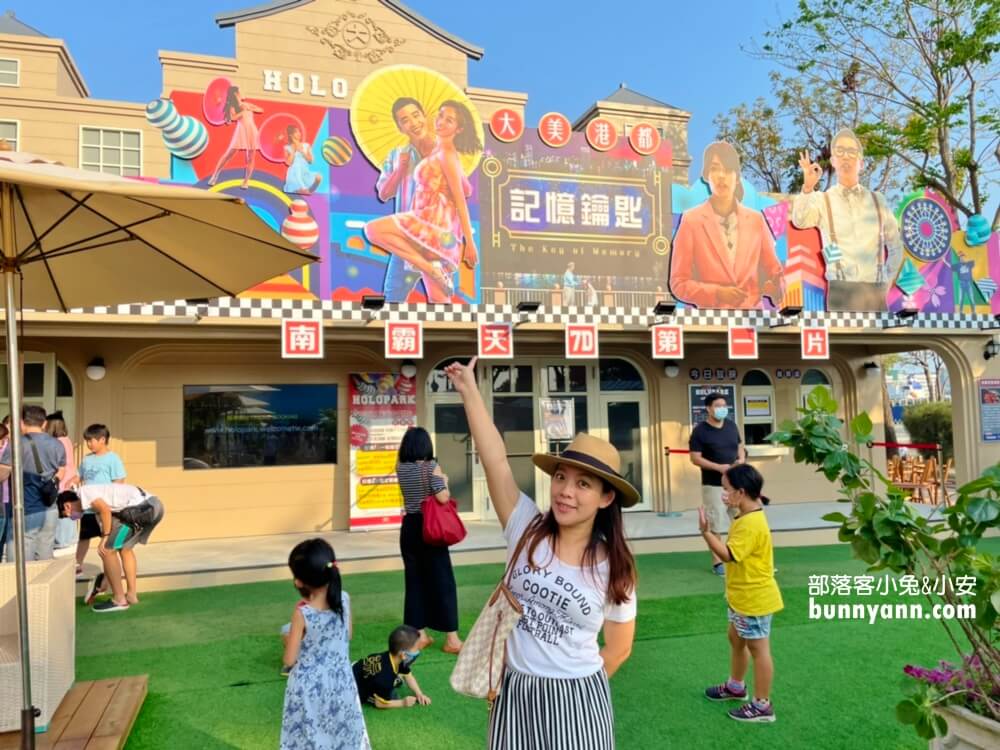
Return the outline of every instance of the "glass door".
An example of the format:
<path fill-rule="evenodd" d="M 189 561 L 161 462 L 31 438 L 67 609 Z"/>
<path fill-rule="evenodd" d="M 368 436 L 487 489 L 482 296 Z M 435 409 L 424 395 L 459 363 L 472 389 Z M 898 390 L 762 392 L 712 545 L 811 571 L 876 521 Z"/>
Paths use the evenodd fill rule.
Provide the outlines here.
<path fill-rule="evenodd" d="M 490 386 L 493 420 L 503 439 L 509 462 L 517 485 L 524 493 L 533 494 L 535 486 L 535 468 L 531 458 L 536 449 L 535 405 L 534 388 L 534 367 L 530 365 L 487 365 L 486 379 Z"/>
<path fill-rule="evenodd" d="M 621 457 L 621 474 L 641 492 L 641 501 L 630 510 L 649 510 L 652 506 L 647 475 L 648 445 L 647 429 L 643 424 L 642 415 L 646 413 L 645 396 L 623 395 L 602 395 L 599 400 L 603 427 L 595 433 L 607 440 L 618 449 Z"/>
<path fill-rule="evenodd" d="M 475 488 L 473 459 L 470 435 L 464 407 L 460 401 L 433 404 L 433 424 L 432 429 L 438 462 L 442 469 L 449 479 L 449 489 L 460 513 L 474 513 L 474 493 Z"/>

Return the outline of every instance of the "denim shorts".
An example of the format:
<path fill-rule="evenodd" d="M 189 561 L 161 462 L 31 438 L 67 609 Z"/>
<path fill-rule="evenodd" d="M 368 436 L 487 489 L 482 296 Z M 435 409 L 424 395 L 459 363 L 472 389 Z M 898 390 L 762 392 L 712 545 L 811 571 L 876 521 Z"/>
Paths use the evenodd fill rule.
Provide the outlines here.
<path fill-rule="evenodd" d="M 728 619 L 740 637 L 746 640 L 754 640 L 768 638 L 770 634 L 773 614 L 754 616 L 740 614 L 729 608 L 728 613 Z"/>

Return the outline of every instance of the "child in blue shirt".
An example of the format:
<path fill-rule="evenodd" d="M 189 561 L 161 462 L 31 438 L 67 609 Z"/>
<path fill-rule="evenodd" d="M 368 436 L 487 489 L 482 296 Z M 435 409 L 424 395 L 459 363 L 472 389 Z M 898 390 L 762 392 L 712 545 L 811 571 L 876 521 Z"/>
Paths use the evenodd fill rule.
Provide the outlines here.
<path fill-rule="evenodd" d="M 78 469 L 81 484 L 101 484 L 124 483 L 126 474 L 122 459 L 107 447 L 111 436 L 109 430 L 104 424 L 91 424 L 84 432 L 84 441 L 90 453 L 83 458 Z M 91 539 L 101 535 L 100 526 L 94 513 L 88 512 L 81 517 L 79 539 L 76 552 L 77 574 L 82 573 L 83 564 L 90 547 Z M 91 606 L 97 595 L 106 589 L 103 573 L 99 573 L 90 584 L 84 600 L 87 606 Z"/>

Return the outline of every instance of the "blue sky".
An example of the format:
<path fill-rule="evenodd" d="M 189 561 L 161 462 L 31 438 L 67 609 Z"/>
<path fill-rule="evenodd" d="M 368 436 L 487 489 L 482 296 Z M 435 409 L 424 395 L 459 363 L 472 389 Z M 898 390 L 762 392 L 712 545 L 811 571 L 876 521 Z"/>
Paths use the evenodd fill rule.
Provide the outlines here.
<path fill-rule="evenodd" d="M 572 120 L 624 81 L 630 88 L 691 112 L 689 137 L 694 171 L 699 168 L 701 151 L 714 137 L 713 118 L 738 102 L 769 94 L 768 65 L 744 54 L 739 48 L 794 9 L 795 0 L 743 0 L 735 12 L 721 12 L 718 2 L 666 3 L 661 0 L 633 0 L 622 5 L 576 0 L 508 0 L 502 3 L 446 0 L 407 0 L 410 7 L 443 28 L 486 50 L 483 60 L 469 63 L 471 85 L 527 92 L 529 125 L 547 110 L 562 111 Z M 163 49 L 231 56 L 234 52 L 234 30 L 217 28 L 214 15 L 255 5 L 254 0 L 173 0 L 169 2 L 123 2 L 119 0 L 7 0 L 4 7 L 47 35 L 65 39 L 94 97 L 141 102 L 157 97 L 161 79 L 157 51 Z"/>

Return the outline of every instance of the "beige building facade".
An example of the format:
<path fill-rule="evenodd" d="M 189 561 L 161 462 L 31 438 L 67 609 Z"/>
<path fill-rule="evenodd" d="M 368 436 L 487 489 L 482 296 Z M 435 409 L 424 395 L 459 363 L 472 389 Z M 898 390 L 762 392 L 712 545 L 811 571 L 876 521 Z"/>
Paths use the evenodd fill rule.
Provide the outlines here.
<path fill-rule="evenodd" d="M 417 314 L 417 306 L 388 306 L 366 318 L 337 307 L 324 315 L 325 358 L 320 362 L 281 359 L 279 321 L 288 305 L 263 305 L 244 315 L 223 315 L 212 301 L 192 301 L 188 307 L 166 305 L 62 314 L 30 312 L 24 315 L 25 401 L 63 410 L 77 444 L 86 425 L 97 422 L 110 426 L 113 448 L 125 462 L 129 481 L 156 492 L 168 507 L 158 541 L 345 529 L 350 519 L 349 375 L 361 372 L 397 372 L 400 362 L 384 356 L 384 326 L 394 315 Z M 741 428 L 757 442 L 749 448 L 775 503 L 832 500 L 836 492 L 819 475 L 758 437 L 792 417 L 811 387 L 830 386 L 846 418 L 866 411 L 882 434 L 881 379 L 864 366 L 891 352 L 929 348 L 942 355 L 951 376 L 957 476 L 963 482 L 1000 459 L 1000 443 L 982 442 L 977 379 L 1000 376 L 997 360 L 984 361 L 983 347 L 992 334 L 967 321 L 918 318 L 895 329 L 893 315 L 811 316 L 829 325 L 832 355 L 826 362 L 802 360 L 797 320 L 777 328 L 777 313 L 725 314 L 690 310 L 671 318 L 685 325 L 685 358 L 669 363 L 650 357 L 651 309 L 615 311 L 600 319 L 600 359 L 568 360 L 564 350 L 564 323 L 579 314 L 525 315 L 501 306 L 488 314 L 517 323 L 515 359 L 480 364 L 480 383 L 497 419 L 504 421 L 509 450 L 522 490 L 547 498 L 546 478 L 530 466 L 530 452 L 550 449 L 539 415 L 539 401 L 556 396 L 575 402 L 577 426 L 616 441 L 644 498 L 637 513 L 693 509 L 700 501 L 698 473 L 684 453 L 691 428 L 691 387 L 732 386 Z M 524 113 L 527 94 L 470 87 L 468 69 L 484 52 L 399 3 L 386 0 L 279 0 L 216 19 L 221 29 L 236 34 L 235 57 L 223 58 L 191 52 L 159 51 L 164 83 L 150 98 L 176 91 L 200 91 L 220 75 L 229 78 L 247 98 L 345 108 L 367 75 L 385 65 L 418 65 L 441 73 L 463 89 L 486 123 L 501 108 Z M 93 100 L 65 41 L 48 37 L 7 15 L 0 25 L 0 135 L 18 148 L 84 168 L 158 179 L 172 178 L 171 155 L 141 103 Z M 251 466 L 193 471 L 185 456 L 185 386 L 276 384 L 337 385 L 337 463 Z M 475 353 L 480 306 L 452 316 L 424 316 L 424 356 L 416 361 L 417 421 L 432 431 L 440 459 L 468 518 L 492 517 L 482 473 L 470 447 L 460 404 L 440 373 L 444 362 Z M 639 121 L 654 123 L 673 144 L 674 181 L 683 185 L 691 176 L 686 132 L 689 113 L 622 87 L 572 120 L 577 131 L 598 115 L 624 127 Z M 754 362 L 727 358 L 728 325 L 739 320 L 758 328 L 760 354 Z"/>

